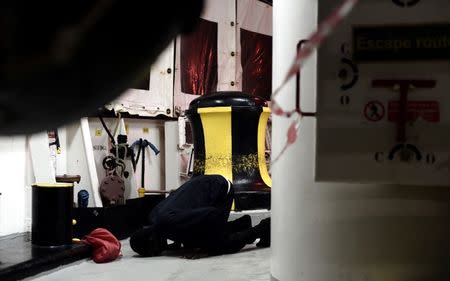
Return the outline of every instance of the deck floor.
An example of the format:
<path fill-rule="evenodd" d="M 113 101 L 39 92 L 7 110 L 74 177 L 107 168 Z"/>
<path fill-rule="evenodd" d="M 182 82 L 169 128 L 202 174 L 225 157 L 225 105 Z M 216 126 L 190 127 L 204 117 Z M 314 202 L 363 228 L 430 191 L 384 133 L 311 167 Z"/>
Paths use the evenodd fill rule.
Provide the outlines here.
<path fill-rule="evenodd" d="M 80 280 L 87 281 L 91 280 L 100 281 L 111 281 L 115 280 L 126 281 L 141 281 L 145 280 L 158 281 L 265 281 L 270 280 L 270 258 L 271 252 L 270 248 L 260 249 L 253 245 L 249 245 L 240 252 L 235 254 L 211 257 L 193 260 L 187 259 L 176 255 L 148 258 L 137 257 L 130 247 L 127 239 L 122 241 L 122 257 L 114 262 L 103 264 L 97 264 L 91 260 L 83 260 L 70 265 L 61 267 L 34 277 L 28 278 L 24 280 L 43 281 L 55 281 L 59 280 L 70 281 L 76 281 Z"/>

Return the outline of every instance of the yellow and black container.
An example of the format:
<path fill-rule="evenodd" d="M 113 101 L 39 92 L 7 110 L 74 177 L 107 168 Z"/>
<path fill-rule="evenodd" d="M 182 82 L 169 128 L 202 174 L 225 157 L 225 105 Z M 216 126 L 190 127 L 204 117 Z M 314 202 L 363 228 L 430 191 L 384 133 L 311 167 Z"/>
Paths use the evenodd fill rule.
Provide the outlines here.
<path fill-rule="evenodd" d="M 74 183 L 37 183 L 32 185 L 32 244 L 38 246 L 52 247 L 65 246 L 72 244 L 72 229 L 73 187 Z"/>
<path fill-rule="evenodd" d="M 191 123 L 194 146 L 194 176 L 205 174 L 219 174 L 224 176 L 232 182 L 235 190 L 235 209 L 240 210 L 251 209 L 270 208 L 270 190 L 272 183 L 267 169 L 265 157 L 265 138 L 267 122 L 270 115 L 270 110 L 265 100 L 239 92 L 219 92 L 199 97 L 191 102 L 186 114 Z"/>

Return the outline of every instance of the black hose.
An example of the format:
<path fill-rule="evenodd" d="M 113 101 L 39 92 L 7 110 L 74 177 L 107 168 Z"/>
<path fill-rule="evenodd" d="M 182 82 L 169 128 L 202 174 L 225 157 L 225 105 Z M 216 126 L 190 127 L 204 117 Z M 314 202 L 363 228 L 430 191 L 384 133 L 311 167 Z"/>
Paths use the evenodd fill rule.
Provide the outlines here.
<path fill-rule="evenodd" d="M 136 162 L 134 150 L 132 147 L 130 150 L 130 155 L 133 168 L 133 171 L 136 171 L 136 164 L 137 164 Z"/>
<path fill-rule="evenodd" d="M 146 187 L 144 186 L 145 180 L 145 146 L 141 144 L 142 154 L 142 162 L 141 179 L 141 183 L 142 183 L 141 187 L 144 188 Z"/>

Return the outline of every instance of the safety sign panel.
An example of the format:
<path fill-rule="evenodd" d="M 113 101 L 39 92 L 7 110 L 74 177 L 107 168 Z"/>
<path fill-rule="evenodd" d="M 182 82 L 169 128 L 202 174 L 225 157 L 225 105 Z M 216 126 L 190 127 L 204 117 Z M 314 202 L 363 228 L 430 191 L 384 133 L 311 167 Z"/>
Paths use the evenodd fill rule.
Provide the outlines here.
<path fill-rule="evenodd" d="M 407 121 L 416 121 L 420 117 L 427 122 L 438 123 L 440 122 L 440 112 L 439 103 L 436 101 L 408 101 L 406 109 Z M 397 122 L 399 119 L 400 105 L 399 101 L 389 101 L 388 106 L 388 122 Z"/>
<path fill-rule="evenodd" d="M 302 68 L 302 77 L 309 75 L 309 79 L 301 79 L 297 82 L 305 89 L 316 90 L 317 129 L 316 134 L 315 181 L 323 182 L 394 184 L 422 186 L 450 186 L 450 67 L 450 0 L 389 0 L 385 1 L 361 0 L 348 17 L 330 34 L 317 51 L 317 58 Z M 318 23 L 327 18 L 335 5 L 337 0 L 318 0 Z M 383 17 L 367 17 L 370 13 L 383 15 Z"/>

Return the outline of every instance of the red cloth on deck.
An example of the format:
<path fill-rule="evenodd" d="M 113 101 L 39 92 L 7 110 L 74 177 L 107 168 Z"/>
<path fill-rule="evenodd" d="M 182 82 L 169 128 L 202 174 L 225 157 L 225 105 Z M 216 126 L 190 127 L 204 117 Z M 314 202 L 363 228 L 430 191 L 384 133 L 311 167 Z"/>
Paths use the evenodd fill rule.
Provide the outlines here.
<path fill-rule="evenodd" d="M 83 242 L 93 247 L 93 251 L 92 256 L 93 260 L 97 263 L 104 263 L 112 261 L 116 259 L 120 256 L 121 244 L 115 236 L 109 231 L 105 229 L 101 228 L 97 228 L 88 235 L 84 237 Z"/>

